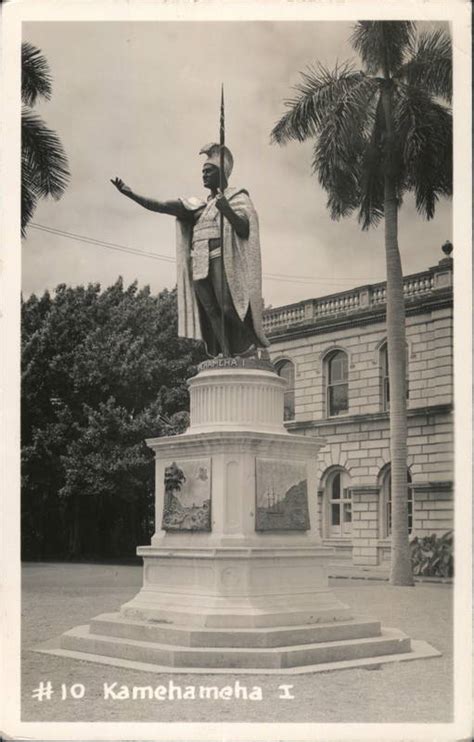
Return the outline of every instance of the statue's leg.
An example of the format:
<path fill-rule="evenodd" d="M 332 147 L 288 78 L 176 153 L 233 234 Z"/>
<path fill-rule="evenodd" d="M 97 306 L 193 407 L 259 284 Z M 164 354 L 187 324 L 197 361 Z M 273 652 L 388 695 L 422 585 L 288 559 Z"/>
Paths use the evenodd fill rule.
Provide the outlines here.
<path fill-rule="evenodd" d="M 200 304 L 204 310 L 211 326 L 212 330 L 218 341 L 222 354 L 226 356 L 230 355 L 224 327 L 224 337 L 222 334 L 221 309 L 212 284 L 210 278 L 205 278 L 194 282 L 194 286 L 197 298 Z"/>
<path fill-rule="evenodd" d="M 227 337 L 227 341 L 231 355 L 234 356 L 246 351 L 253 345 L 257 345 L 258 341 L 253 330 L 251 320 L 242 322 L 235 309 L 230 290 L 225 274 L 223 284 L 222 281 L 221 258 L 215 258 L 209 261 L 209 276 L 216 296 L 218 300 L 221 312 L 223 310 L 226 319 Z"/>

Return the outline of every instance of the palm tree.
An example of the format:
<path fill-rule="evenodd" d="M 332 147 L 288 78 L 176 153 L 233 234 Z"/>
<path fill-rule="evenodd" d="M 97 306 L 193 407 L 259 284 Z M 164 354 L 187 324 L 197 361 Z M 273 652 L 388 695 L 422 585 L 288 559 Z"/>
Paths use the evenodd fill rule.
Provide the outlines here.
<path fill-rule="evenodd" d="M 49 196 L 59 200 L 66 187 L 69 179 L 68 162 L 62 145 L 56 134 L 46 126 L 41 118 L 32 109 L 38 98 L 51 99 L 51 76 L 48 64 L 41 51 L 29 43 L 25 41 L 22 45 L 22 70 L 21 93 L 23 103 L 21 125 L 22 159 L 21 184 L 21 231 L 23 238 L 26 234 L 26 227 L 32 217 L 39 199 Z"/>
<path fill-rule="evenodd" d="M 362 21 L 354 25 L 351 43 L 362 59 L 364 70 L 358 70 L 350 63 L 339 64 L 332 72 L 320 65 L 307 68 L 296 88 L 297 96 L 285 103 L 288 109 L 272 130 L 272 140 L 281 144 L 291 140 L 315 139 L 312 167 L 328 196 L 327 206 L 333 219 L 347 216 L 357 210 L 362 229 L 367 229 L 384 219 L 387 280 L 387 330 L 390 394 L 390 445 L 392 488 L 392 538 L 391 583 L 398 585 L 413 585 L 408 543 L 407 502 L 407 450 L 405 317 L 401 261 L 398 246 L 398 212 L 405 192 L 414 192 L 417 211 L 427 219 L 433 218 L 438 198 L 452 193 L 452 119 L 449 107 L 452 86 L 450 37 L 442 30 L 417 35 L 412 22 Z"/>

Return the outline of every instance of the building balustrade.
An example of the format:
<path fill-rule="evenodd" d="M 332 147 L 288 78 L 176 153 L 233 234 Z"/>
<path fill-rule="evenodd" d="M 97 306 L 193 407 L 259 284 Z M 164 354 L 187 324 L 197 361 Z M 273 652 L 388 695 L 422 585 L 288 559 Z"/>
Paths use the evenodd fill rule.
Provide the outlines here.
<path fill-rule="evenodd" d="M 335 316 L 339 314 L 365 310 L 382 305 L 386 303 L 386 282 L 359 287 L 346 291 L 275 308 L 265 309 L 263 322 L 265 331 L 269 333 L 279 328 L 306 324 L 324 317 Z M 438 265 L 426 271 L 410 275 L 404 278 L 404 295 L 407 300 L 432 294 L 438 290 L 452 286 L 452 258 L 443 258 Z"/>

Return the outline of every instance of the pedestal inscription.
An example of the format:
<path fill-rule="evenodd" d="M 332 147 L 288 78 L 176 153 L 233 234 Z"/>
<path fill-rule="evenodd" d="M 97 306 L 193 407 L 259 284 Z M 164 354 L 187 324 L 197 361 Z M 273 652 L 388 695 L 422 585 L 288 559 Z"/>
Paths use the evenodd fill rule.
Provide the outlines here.
<path fill-rule="evenodd" d="M 256 531 L 288 530 L 305 531 L 310 529 L 307 487 L 307 475 L 305 463 L 288 461 L 265 459 L 256 459 Z"/>

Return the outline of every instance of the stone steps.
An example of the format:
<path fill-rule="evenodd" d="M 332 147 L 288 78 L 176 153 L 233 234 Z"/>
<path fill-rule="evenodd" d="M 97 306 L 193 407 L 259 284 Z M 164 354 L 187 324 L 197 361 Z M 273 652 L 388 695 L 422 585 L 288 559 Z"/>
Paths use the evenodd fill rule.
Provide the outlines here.
<path fill-rule="evenodd" d="M 355 638 L 331 641 L 312 642 L 299 645 L 268 647 L 218 647 L 204 646 L 194 647 L 174 645 L 91 633 L 88 625 L 76 627 L 61 636 L 61 649 L 127 660 L 142 663 L 155 664 L 170 668 L 187 668 L 191 671 L 195 668 L 215 668 L 282 669 L 325 663 L 342 662 L 410 652 L 410 639 L 402 632 L 395 629 L 382 629 L 381 635 L 362 638 Z"/>
<path fill-rule="evenodd" d="M 92 634 L 187 647 L 244 648 L 268 648 L 277 647 L 381 636 L 380 621 L 363 618 L 359 618 L 349 621 L 334 621 L 310 625 L 290 626 L 283 626 L 275 628 L 221 629 L 171 626 L 157 622 L 136 620 L 125 618 L 118 613 L 99 615 L 91 621 L 90 630 Z"/>
<path fill-rule="evenodd" d="M 121 614 L 129 620 L 146 620 L 144 621 L 185 627 L 192 625 L 196 628 L 208 628 L 214 630 L 226 629 L 230 627 L 237 630 L 289 627 L 327 623 L 333 621 L 346 621 L 353 617 L 348 607 L 336 602 L 332 604 L 319 606 L 308 599 L 307 603 L 298 595 L 298 607 L 291 603 L 292 596 L 285 596 L 287 605 L 284 609 L 279 606 L 282 601 L 269 599 L 260 601 L 254 598 L 241 600 L 237 604 L 229 599 L 225 602 L 209 599 L 207 603 L 193 598 L 184 608 L 180 608 L 170 601 L 166 602 L 161 597 L 159 605 L 156 600 L 147 602 L 148 595 L 139 594 L 136 598 L 121 607 Z"/>

